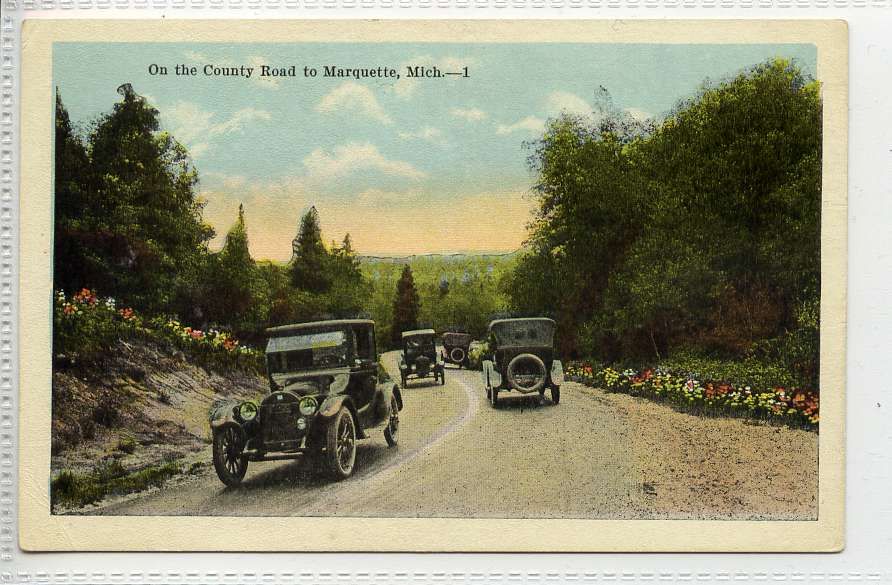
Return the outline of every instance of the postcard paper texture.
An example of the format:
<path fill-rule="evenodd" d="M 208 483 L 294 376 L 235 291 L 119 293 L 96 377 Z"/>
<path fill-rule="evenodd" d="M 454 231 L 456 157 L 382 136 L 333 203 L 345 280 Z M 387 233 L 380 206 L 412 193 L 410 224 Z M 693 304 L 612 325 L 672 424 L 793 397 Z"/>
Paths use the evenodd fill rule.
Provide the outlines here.
<path fill-rule="evenodd" d="M 29 21 L 23 31 L 21 366 L 21 546 L 28 550 L 513 551 L 832 551 L 843 546 L 847 31 L 843 21 L 610 22 L 341 22 Z"/>

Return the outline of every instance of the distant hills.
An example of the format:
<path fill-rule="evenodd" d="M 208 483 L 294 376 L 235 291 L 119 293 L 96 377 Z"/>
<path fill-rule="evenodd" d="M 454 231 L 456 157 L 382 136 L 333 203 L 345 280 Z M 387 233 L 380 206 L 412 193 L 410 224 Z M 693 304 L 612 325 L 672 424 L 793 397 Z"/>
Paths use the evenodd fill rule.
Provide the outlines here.
<path fill-rule="evenodd" d="M 470 259 L 484 259 L 503 260 L 508 259 L 520 253 L 520 249 L 515 251 L 504 253 L 489 253 L 485 252 L 477 253 L 435 253 L 397 256 L 381 255 L 358 255 L 357 257 L 360 262 L 366 264 L 378 263 L 393 264 L 406 264 L 418 260 L 426 260 L 446 262 L 461 262 Z"/>

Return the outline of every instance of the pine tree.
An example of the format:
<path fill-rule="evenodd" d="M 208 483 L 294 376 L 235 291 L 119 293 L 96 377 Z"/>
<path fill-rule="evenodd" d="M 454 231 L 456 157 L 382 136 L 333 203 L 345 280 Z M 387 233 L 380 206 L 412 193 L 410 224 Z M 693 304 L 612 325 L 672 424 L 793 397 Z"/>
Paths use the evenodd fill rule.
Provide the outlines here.
<path fill-rule="evenodd" d="M 83 228 L 85 216 L 90 215 L 88 206 L 89 202 L 90 165 L 86 147 L 75 131 L 57 88 L 56 94 L 54 200 L 55 221 L 54 226 L 54 284 L 55 288 L 73 292 L 84 287 L 92 287 L 97 280 L 89 254 L 89 246 L 84 243 L 88 238 Z"/>
<path fill-rule="evenodd" d="M 420 309 L 420 300 L 411 269 L 407 263 L 404 268 L 397 284 L 393 307 L 393 316 L 391 332 L 391 339 L 394 346 L 399 345 L 402 332 L 417 328 Z"/>
<path fill-rule="evenodd" d="M 195 279 L 207 251 L 207 243 L 213 235 L 213 229 L 202 221 L 201 212 L 203 205 L 195 194 L 197 175 L 185 148 L 168 133 L 160 131 L 159 113 L 126 83 L 117 89 L 123 99 L 97 121 L 89 137 L 90 171 L 95 178 L 79 224 L 83 230 L 82 244 L 90 262 L 93 281 L 85 284 L 149 312 L 170 310 L 176 299 L 190 296 L 196 284 Z"/>
<path fill-rule="evenodd" d="M 291 263 L 291 274 L 293 286 L 300 290 L 313 293 L 322 293 L 328 291 L 331 285 L 328 268 L 329 254 L 323 243 L 318 213 L 315 207 L 311 207 L 309 211 L 302 217 L 298 234 L 293 241 L 293 255 Z"/>
<path fill-rule="evenodd" d="M 224 246 L 211 263 L 212 271 L 206 278 L 211 284 L 212 293 L 207 301 L 211 308 L 209 317 L 213 321 L 235 329 L 240 332 L 264 328 L 264 309 L 267 304 L 257 267 L 250 254 L 244 209 L 240 204 L 236 222 L 227 234 Z"/>

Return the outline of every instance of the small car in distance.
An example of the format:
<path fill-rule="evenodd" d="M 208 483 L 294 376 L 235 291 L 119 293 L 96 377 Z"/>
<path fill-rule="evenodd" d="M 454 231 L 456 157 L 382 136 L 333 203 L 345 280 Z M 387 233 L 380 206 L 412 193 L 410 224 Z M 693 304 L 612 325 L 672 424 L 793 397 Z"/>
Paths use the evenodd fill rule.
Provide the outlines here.
<path fill-rule="evenodd" d="M 443 348 L 442 355 L 444 362 L 454 364 L 459 366 L 459 368 L 469 366 L 469 350 L 472 339 L 470 334 L 458 332 L 445 332 L 442 334 Z"/>
<path fill-rule="evenodd" d="M 487 397 L 493 407 L 498 407 L 499 392 L 515 391 L 525 394 L 538 392 L 541 398 L 549 388 L 553 404 L 560 404 L 560 388 L 564 379 L 562 363 L 557 357 L 553 345 L 555 323 L 552 319 L 540 318 L 496 319 L 489 324 L 489 348 L 487 358 L 483 360 L 483 379 Z"/>
<path fill-rule="evenodd" d="M 421 379 L 429 377 L 433 377 L 435 381 L 439 381 L 441 385 L 445 385 L 445 371 L 444 364 L 436 343 L 436 335 L 434 329 L 422 329 L 402 332 L 401 337 L 403 346 L 400 356 L 399 365 L 402 387 L 406 387 L 409 378 Z"/>
<path fill-rule="evenodd" d="M 399 413 L 403 405 L 399 387 L 391 381 L 380 378 L 373 321 L 357 319 L 322 321 L 269 328 L 266 355 L 270 392 L 259 402 L 224 403 L 211 410 L 210 424 L 213 438 L 213 463 L 219 479 L 228 486 L 238 485 L 244 478 L 249 462 L 289 459 L 307 456 L 320 463 L 336 480 L 345 479 L 353 473 L 356 455 L 356 441 L 367 438 L 373 430 L 382 430 L 387 444 L 392 447 L 396 445 L 399 426 Z"/>

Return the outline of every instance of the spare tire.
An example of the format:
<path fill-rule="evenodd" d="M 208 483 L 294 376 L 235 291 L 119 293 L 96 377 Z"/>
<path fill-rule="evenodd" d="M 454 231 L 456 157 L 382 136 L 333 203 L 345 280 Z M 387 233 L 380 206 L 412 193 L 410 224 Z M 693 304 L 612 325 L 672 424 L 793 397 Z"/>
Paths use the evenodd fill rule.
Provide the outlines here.
<path fill-rule="evenodd" d="M 464 349 L 460 347 L 455 347 L 450 350 L 449 355 L 450 359 L 454 362 L 459 364 L 463 362 L 466 356 Z"/>
<path fill-rule="evenodd" d="M 528 353 L 516 355 L 510 362 L 507 367 L 506 376 L 511 387 L 523 393 L 530 393 L 539 391 L 545 384 L 547 380 L 546 368 L 544 362 L 538 356 Z"/>

